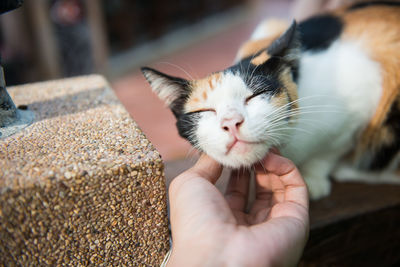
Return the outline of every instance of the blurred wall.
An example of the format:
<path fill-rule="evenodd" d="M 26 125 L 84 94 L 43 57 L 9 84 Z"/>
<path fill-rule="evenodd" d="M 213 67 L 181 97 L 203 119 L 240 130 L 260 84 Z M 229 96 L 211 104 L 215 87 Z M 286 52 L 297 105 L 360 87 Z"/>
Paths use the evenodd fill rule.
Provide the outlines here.
<path fill-rule="evenodd" d="M 109 57 L 127 51 L 157 39 L 173 31 L 198 22 L 212 15 L 224 12 L 234 7 L 246 4 L 248 0 L 145 0 L 25 0 L 23 6 L 17 10 L 5 14 L 0 17 L 0 53 L 5 71 L 6 81 L 8 85 L 86 74 L 96 72 L 107 74 Z"/>

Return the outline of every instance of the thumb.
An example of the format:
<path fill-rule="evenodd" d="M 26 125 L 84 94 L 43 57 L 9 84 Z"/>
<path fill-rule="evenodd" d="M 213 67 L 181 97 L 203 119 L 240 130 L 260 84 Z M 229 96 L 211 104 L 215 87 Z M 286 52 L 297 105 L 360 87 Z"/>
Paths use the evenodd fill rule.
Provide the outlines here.
<path fill-rule="evenodd" d="M 215 184 L 222 172 L 222 165 L 207 155 L 206 154 L 202 154 L 201 156 L 194 166 L 187 171 L 188 172 L 192 175 L 195 175 L 203 178 L 209 181 L 213 184 Z"/>
<path fill-rule="evenodd" d="M 204 179 L 210 182 L 210 183 L 215 184 L 222 172 L 222 166 L 216 161 L 207 155 L 206 154 L 202 154 L 194 166 L 182 173 L 178 176 L 172 180 L 169 188 L 170 196 L 174 194 L 179 189 L 182 184 L 194 177 Z"/>

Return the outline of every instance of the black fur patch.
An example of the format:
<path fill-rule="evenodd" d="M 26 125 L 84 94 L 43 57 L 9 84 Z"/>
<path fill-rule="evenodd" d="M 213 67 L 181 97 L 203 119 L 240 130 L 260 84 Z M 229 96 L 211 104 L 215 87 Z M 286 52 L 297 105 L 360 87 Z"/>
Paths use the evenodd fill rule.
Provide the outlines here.
<path fill-rule="evenodd" d="M 293 80 L 297 85 L 299 73 L 299 66 L 295 66 L 291 68 L 292 78 L 293 76 Z"/>
<path fill-rule="evenodd" d="M 395 102 L 392 106 L 387 118 L 383 126 L 389 127 L 393 133 L 395 137 L 394 143 L 383 146 L 380 149 L 375 155 L 368 169 L 375 170 L 381 170 L 388 166 L 395 156 L 400 150 L 400 111 L 398 108 L 399 104 Z"/>
<path fill-rule="evenodd" d="M 357 3 L 353 5 L 348 8 L 348 11 L 352 11 L 364 8 L 375 6 L 391 6 L 400 7 L 400 2 L 390 1 L 371 1 L 369 2 L 365 2 Z"/>
<path fill-rule="evenodd" d="M 170 108 L 176 118 L 178 118 L 183 112 L 183 108 L 185 103 L 186 103 L 188 96 L 188 94 L 184 94 L 186 95 L 182 95 L 173 102 L 170 106 Z"/>
<path fill-rule="evenodd" d="M 263 92 L 267 93 L 272 95 L 277 93 L 283 88 L 278 78 L 281 70 L 280 63 L 278 58 L 272 58 L 267 61 L 261 65 L 254 65 L 250 63 L 252 58 L 246 58 L 235 65 L 224 71 L 227 72 L 231 72 L 241 76 L 246 85 L 250 89 L 256 94 Z"/>
<path fill-rule="evenodd" d="M 331 15 L 318 15 L 310 18 L 302 22 L 298 25 L 298 29 L 300 36 L 302 50 L 320 50 L 328 48 L 331 44 L 334 41 L 340 36 L 343 28 L 343 23 L 339 17 Z"/>
<path fill-rule="evenodd" d="M 251 55 L 243 59 L 235 65 L 225 70 L 225 72 L 229 72 L 238 73 L 250 88 L 254 87 L 254 82 L 256 79 L 260 79 L 260 85 L 264 82 L 269 91 L 273 91 L 281 88 L 281 84 L 277 83 L 279 75 L 284 68 L 288 67 L 291 68 L 293 80 L 297 80 L 298 68 L 299 38 L 297 29 L 298 27 L 296 21 L 293 21 L 291 25 L 279 38 L 272 42 L 269 46 L 262 49 L 253 55 Z M 259 65 L 255 65 L 251 63 L 251 61 L 265 51 L 271 56 L 267 61 Z"/>
<path fill-rule="evenodd" d="M 195 134 L 201 114 L 197 113 L 188 113 L 184 114 L 180 114 L 177 118 L 177 120 L 176 125 L 180 136 L 186 139 L 195 147 L 197 147 L 198 141 L 196 138 Z"/>

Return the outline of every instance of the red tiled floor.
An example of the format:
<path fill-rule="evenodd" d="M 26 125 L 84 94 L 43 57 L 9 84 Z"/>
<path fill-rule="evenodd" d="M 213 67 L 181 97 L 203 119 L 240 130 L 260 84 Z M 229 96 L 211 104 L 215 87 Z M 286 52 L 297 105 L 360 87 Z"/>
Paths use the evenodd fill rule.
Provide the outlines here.
<path fill-rule="evenodd" d="M 261 16 L 265 17 L 270 16 L 284 16 L 288 14 L 289 1 L 271 1 L 256 9 L 254 16 L 248 18 L 245 23 L 231 28 L 198 44 L 160 59 L 157 64 L 151 64 L 151 66 L 169 74 L 189 78 L 185 71 L 195 78 L 201 78 L 211 72 L 221 70 L 232 64 L 234 58 L 237 50 L 242 43 L 248 38 Z M 152 92 L 149 86 L 141 74 L 139 69 L 126 76 L 119 79 L 112 83 L 112 86 L 120 100 L 149 139 L 161 154 L 164 160 L 171 160 L 185 157 L 191 149 L 189 144 L 179 136 L 175 127 L 175 119 L 171 112 L 164 105 Z"/>

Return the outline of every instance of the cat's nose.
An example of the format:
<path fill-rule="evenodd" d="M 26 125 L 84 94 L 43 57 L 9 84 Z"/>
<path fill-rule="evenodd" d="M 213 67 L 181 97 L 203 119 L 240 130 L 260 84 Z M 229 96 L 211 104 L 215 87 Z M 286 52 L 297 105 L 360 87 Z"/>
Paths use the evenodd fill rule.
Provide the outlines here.
<path fill-rule="evenodd" d="M 222 119 L 221 124 L 221 128 L 225 131 L 230 132 L 233 134 L 237 132 L 244 121 L 244 117 L 243 116 L 239 114 L 235 114 L 235 115 Z"/>

